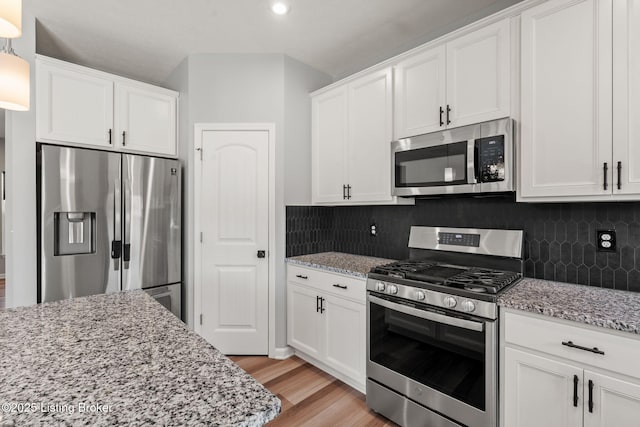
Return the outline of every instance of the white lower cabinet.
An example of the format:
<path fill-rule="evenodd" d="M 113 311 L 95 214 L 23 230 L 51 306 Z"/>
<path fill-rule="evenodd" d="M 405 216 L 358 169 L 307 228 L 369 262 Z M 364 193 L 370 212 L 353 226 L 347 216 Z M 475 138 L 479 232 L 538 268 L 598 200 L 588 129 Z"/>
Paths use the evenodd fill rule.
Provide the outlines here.
<path fill-rule="evenodd" d="M 637 427 L 640 423 L 640 379 L 633 361 L 640 352 L 640 341 L 635 337 L 625 337 L 582 327 L 528 315 L 507 312 L 502 318 L 505 331 L 505 343 L 502 376 L 502 427 Z M 593 352 L 596 347 L 605 354 Z"/>
<path fill-rule="evenodd" d="M 289 265 L 287 276 L 287 343 L 295 349 L 297 355 L 364 393 L 365 386 L 366 330 L 365 280 L 354 278 L 313 269 Z"/>

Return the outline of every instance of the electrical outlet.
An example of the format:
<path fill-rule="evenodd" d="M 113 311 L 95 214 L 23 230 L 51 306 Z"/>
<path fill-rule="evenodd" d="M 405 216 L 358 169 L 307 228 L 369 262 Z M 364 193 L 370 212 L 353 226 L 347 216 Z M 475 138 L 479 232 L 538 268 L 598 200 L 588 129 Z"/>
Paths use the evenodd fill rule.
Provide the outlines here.
<path fill-rule="evenodd" d="M 370 227 L 370 236 L 375 237 L 377 234 L 377 228 L 376 224 L 371 224 Z"/>
<path fill-rule="evenodd" d="M 597 251 L 604 252 L 616 252 L 616 234 L 615 230 L 597 230 Z"/>

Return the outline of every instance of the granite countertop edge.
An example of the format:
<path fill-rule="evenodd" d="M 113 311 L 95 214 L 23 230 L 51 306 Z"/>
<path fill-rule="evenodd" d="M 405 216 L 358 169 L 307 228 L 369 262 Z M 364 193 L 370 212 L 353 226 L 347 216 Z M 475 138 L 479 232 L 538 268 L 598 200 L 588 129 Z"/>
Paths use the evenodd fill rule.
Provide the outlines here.
<path fill-rule="evenodd" d="M 285 263 L 318 269 L 365 279 L 367 278 L 367 274 L 373 267 L 393 262 L 394 260 L 383 258 L 337 252 L 323 252 L 285 258 Z"/>
<path fill-rule="evenodd" d="M 529 278 L 524 278 L 498 298 L 498 303 L 501 307 L 523 311 L 608 329 L 640 335 L 640 293 L 595 287 Z"/>

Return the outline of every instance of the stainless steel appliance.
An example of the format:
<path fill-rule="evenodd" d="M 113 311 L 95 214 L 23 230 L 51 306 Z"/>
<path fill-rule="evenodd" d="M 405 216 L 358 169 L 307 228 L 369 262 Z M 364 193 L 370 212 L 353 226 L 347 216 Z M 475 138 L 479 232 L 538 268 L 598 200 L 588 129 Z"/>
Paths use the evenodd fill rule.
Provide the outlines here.
<path fill-rule="evenodd" d="M 498 348 L 498 326 L 497 296 L 522 277 L 522 263 L 523 234 L 522 230 L 501 230 L 424 227 L 412 227 L 409 242 L 411 259 L 373 268 L 367 277 L 367 405 L 402 426 L 426 425 L 436 427 L 444 426 L 493 427 L 497 426 Z"/>
<path fill-rule="evenodd" d="M 399 140 L 392 143 L 393 194 L 397 196 L 417 196 L 466 193 L 508 192 L 514 190 L 513 174 L 514 156 L 514 125 L 512 119 L 507 118 L 473 125 L 456 128 Z"/>
<path fill-rule="evenodd" d="M 179 161 L 146 156 L 40 144 L 38 148 L 38 198 L 39 202 L 38 241 L 39 270 L 38 275 L 38 303 L 121 290 L 163 288 L 162 294 L 171 293 L 171 310 L 180 317 L 181 267 L 181 194 Z"/>

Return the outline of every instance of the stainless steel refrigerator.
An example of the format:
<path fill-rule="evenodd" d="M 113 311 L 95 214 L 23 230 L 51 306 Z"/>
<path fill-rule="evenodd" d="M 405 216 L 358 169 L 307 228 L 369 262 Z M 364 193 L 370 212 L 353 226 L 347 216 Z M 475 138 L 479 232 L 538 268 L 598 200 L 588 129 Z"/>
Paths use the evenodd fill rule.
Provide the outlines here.
<path fill-rule="evenodd" d="M 144 289 L 181 318 L 181 200 L 180 167 L 177 160 L 43 144 L 38 145 L 38 197 L 39 203 L 38 252 L 39 260 L 38 283 L 38 303 L 75 297 L 135 289 Z"/>

